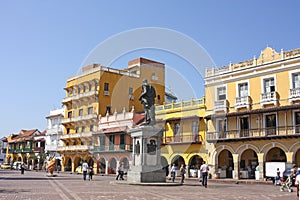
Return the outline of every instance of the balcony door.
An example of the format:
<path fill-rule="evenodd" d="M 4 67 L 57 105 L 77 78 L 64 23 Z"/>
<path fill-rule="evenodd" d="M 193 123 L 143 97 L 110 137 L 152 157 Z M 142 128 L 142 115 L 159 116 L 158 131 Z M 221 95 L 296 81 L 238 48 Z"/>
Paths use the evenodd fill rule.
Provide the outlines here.
<path fill-rule="evenodd" d="M 298 111 L 294 113 L 295 128 L 295 132 L 296 134 L 300 134 L 300 111 Z"/>
<path fill-rule="evenodd" d="M 175 123 L 174 126 L 174 131 L 173 129 L 174 135 L 174 142 L 180 142 L 180 131 L 181 133 L 180 128 L 180 123 Z"/>
<path fill-rule="evenodd" d="M 275 85 L 274 78 L 267 78 L 269 79 L 264 79 L 264 93 L 270 93 L 275 91 Z"/>
<path fill-rule="evenodd" d="M 227 124 L 227 120 L 225 119 L 217 119 L 216 122 L 216 129 L 218 137 L 219 138 L 226 138 Z"/>
<path fill-rule="evenodd" d="M 265 124 L 266 136 L 271 135 L 276 135 L 276 131 L 277 121 L 276 114 L 268 114 L 270 115 L 265 115 Z"/>
<path fill-rule="evenodd" d="M 240 120 L 240 137 L 249 137 L 249 117 L 241 117 Z"/>
<path fill-rule="evenodd" d="M 126 143 L 125 138 L 125 134 L 123 133 L 124 134 L 120 134 L 120 149 L 125 150 L 125 141 Z"/>
<path fill-rule="evenodd" d="M 105 143 L 106 137 L 105 135 L 102 135 L 99 137 L 100 141 L 100 149 L 101 151 L 105 150 L 105 145 L 106 141 Z"/>
<path fill-rule="evenodd" d="M 109 150 L 114 150 L 114 143 L 115 139 L 114 135 L 110 135 L 109 138 Z"/>
<path fill-rule="evenodd" d="M 239 97 L 247 97 L 248 95 L 248 83 L 241 83 L 239 84 L 238 85 L 238 93 Z"/>

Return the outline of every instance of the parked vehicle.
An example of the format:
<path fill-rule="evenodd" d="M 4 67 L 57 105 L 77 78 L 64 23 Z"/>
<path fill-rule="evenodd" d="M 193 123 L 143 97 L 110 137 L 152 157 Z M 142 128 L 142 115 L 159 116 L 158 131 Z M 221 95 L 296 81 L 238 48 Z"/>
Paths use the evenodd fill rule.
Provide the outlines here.
<path fill-rule="evenodd" d="M 5 163 L 1 164 L 1 169 L 11 169 L 11 165 L 8 163 Z"/>

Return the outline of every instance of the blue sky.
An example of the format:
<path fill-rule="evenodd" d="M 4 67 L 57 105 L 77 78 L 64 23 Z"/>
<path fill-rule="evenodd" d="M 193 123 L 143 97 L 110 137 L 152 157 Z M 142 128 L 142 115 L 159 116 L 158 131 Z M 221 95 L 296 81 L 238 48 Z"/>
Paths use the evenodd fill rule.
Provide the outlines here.
<path fill-rule="evenodd" d="M 281 1 L 246 1 L 232 0 L 224 1 L 204 0 L 178 1 L 174 0 L 152 1 L 131 0 L 89 1 L 54 0 L 50 1 L 29 1 L 1 0 L 0 5 L 0 64 L 1 68 L 0 79 L 2 91 L 0 108 L 2 112 L 0 119 L 0 136 L 6 136 L 11 133 L 16 133 L 20 130 L 37 128 L 42 131 L 46 128 L 46 117 L 50 110 L 61 106 L 61 101 L 65 94 L 63 89 L 69 76 L 76 74 L 91 51 L 100 43 L 117 34 L 133 29 L 147 27 L 156 27 L 170 29 L 181 33 L 191 38 L 204 48 L 213 60 L 216 66 L 226 66 L 230 61 L 234 63 L 250 59 L 255 55 L 258 56 L 267 45 L 274 48 L 278 51 L 282 48 L 286 50 L 300 48 L 300 31 L 299 27 L 300 13 L 300 2 L 295 0 Z M 140 56 L 160 61 L 173 68 L 183 75 L 189 81 L 195 93 L 194 97 L 203 97 L 203 80 L 198 77 L 193 77 L 194 73 L 184 69 L 192 68 L 188 62 L 172 53 L 155 50 L 147 49 L 128 53 L 114 61 L 111 66 L 117 68 L 124 68 L 129 60 Z M 193 96 L 183 93 L 182 88 L 171 81 L 166 85 L 172 87 L 180 99 L 187 100 Z"/>

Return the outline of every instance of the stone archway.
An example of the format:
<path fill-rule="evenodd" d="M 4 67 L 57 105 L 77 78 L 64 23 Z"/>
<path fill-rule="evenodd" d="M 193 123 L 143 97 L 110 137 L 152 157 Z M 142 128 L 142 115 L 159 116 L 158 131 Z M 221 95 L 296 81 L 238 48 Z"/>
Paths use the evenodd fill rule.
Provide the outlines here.
<path fill-rule="evenodd" d="M 229 150 L 225 149 L 221 151 L 218 156 L 218 161 L 217 172 L 219 176 L 219 178 L 232 178 L 232 172 L 234 169 L 234 165 L 232 153 Z"/>
<path fill-rule="evenodd" d="M 203 162 L 203 158 L 202 157 L 198 155 L 196 155 L 192 156 L 189 160 L 189 176 L 196 177 L 198 177 L 198 171 Z"/>
<path fill-rule="evenodd" d="M 116 173 L 117 163 L 116 159 L 115 158 L 111 158 L 108 165 L 108 174 L 115 174 Z"/>
<path fill-rule="evenodd" d="M 274 147 L 270 149 L 266 154 L 266 162 L 287 162 L 287 158 L 285 153 L 281 148 L 277 147 Z"/>
<path fill-rule="evenodd" d="M 243 178 L 254 179 L 255 177 L 255 169 L 258 164 L 258 158 L 257 154 L 254 150 L 250 149 L 246 149 L 241 155 L 240 163 L 239 164 L 241 177 L 239 178 Z"/>
<path fill-rule="evenodd" d="M 72 162 L 71 158 L 67 157 L 64 159 L 66 159 L 65 162 L 64 171 L 71 171 L 72 169 Z"/>
<path fill-rule="evenodd" d="M 99 158 L 101 159 L 97 161 L 97 167 L 98 173 L 105 174 L 106 164 L 106 160 L 102 157 L 103 158 Z"/>
<path fill-rule="evenodd" d="M 176 155 L 172 160 L 172 162 L 170 163 L 175 164 L 175 165 L 179 170 L 179 168 L 183 163 L 185 166 L 185 162 L 183 157 L 179 155 Z"/>

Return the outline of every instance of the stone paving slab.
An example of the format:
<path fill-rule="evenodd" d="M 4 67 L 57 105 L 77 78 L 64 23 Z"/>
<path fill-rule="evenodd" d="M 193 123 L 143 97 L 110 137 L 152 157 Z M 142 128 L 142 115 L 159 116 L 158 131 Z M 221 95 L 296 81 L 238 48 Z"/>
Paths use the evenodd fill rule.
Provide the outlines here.
<path fill-rule="evenodd" d="M 61 173 L 56 177 L 47 177 L 45 172 L 25 171 L 25 175 L 21 175 L 19 171 L 9 170 L 0 170 L 0 200 L 51 200 L 122 200 L 162 200 L 166 199 L 187 200 L 203 199 L 210 200 L 244 200 L 263 199 L 274 200 L 297 200 L 296 192 L 280 192 L 279 187 L 271 185 L 251 184 L 239 184 L 209 181 L 208 188 L 202 187 L 200 182 L 193 180 L 186 180 L 182 186 L 149 186 L 139 185 L 117 184 L 114 176 L 94 176 L 94 181 L 83 181 L 81 175 Z"/>

